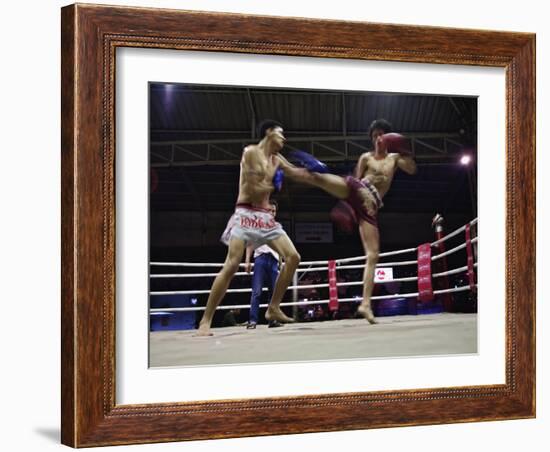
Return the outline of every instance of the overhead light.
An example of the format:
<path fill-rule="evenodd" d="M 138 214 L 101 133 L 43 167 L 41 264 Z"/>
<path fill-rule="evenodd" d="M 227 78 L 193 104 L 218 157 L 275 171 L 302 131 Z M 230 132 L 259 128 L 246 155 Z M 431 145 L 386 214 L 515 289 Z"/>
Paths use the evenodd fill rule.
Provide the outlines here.
<path fill-rule="evenodd" d="M 460 160 L 460 163 L 463 165 L 468 165 L 471 161 L 471 156 L 469 155 L 463 155 Z"/>

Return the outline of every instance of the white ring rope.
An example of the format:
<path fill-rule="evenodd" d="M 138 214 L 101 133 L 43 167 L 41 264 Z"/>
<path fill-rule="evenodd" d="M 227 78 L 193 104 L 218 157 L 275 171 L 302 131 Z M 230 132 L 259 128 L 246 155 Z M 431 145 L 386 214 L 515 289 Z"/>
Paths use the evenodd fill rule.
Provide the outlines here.
<path fill-rule="evenodd" d="M 460 273 L 468 270 L 468 266 L 464 266 L 464 267 L 457 268 L 452 270 L 435 274 L 432 274 L 432 278 L 433 278 L 450 275 Z M 472 266 L 476 267 L 479 265 L 475 262 Z"/>
<path fill-rule="evenodd" d="M 443 253 L 433 256 L 432 257 L 432 261 L 437 260 L 445 256 L 449 255 L 466 247 L 466 243 L 465 243 L 458 246 Z M 477 243 L 478 240 L 476 236 L 476 238 L 471 239 L 471 243 Z"/>
<path fill-rule="evenodd" d="M 192 274 L 151 274 L 149 278 L 180 278 L 203 277 L 216 277 L 219 273 L 194 273 Z M 300 268 L 296 269 L 296 273 L 302 273 L 323 271 L 327 271 L 329 267 L 325 266 L 326 267 L 322 267 Z M 365 264 L 358 264 L 360 265 L 337 266 L 337 270 L 352 269 L 363 269 L 365 266 Z M 252 276 L 252 273 L 242 272 L 237 272 L 234 276 Z M 385 265 L 383 264 L 379 264 L 376 266 L 382 267 Z M 252 262 L 252 268 L 254 265 Z"/>
<path fill-rule="evenodd" d="M 477 224 L 478 220 L 477 218 L 476 218 L 471 221 L 465 225 L 461 227 L 449 234 L 436 241 L 431 243 L 432 248 L 433 247 L 455 236 L 464 231 L 465 231 L 467 225 L 473 226 L 473 225 Z"/>
<path fill-rule="evenodd" d="M 154 313 L 159 312 L 178 312 L 201 311 L 205 309 L 205 305 L 201 307 L 166 308 L 158 308 L 150 309 L 150 312 Z M 323 300 L 311 300 L 295 302 L 288 302 L 279 304 L 281 307 L 290 306 L 296 306 L 318 304 L 325 304 L 331 302 L 328 298 Z M 375 296 L 371 297 L 371 300 L 378 300 L 396 298 L 409 298 L 418 297 L 419 293 L 408 293 L 406 294 L 399 294 L 379 296 Z M 470 285 L 435 291 L 432 293 L 435 295 L 447 293 L 466 291 L 470 290 Z M 250 308 L 250 304 L 244 305 L 228 305 L 218 306 L 216 310 L 245 309 Z M 349 298 L 339 299 L 339 302 L 360 302 L 361 298 Z M 259 304 L 263 308 L 268 307 L 268 304 Z"/>
<path fill-rule="evenodd" d="M 223 267 L 224 263 L 188 263 L 160 262 L 150 262 L 151 266 L 189 267 Z M 479 219 L 475 218 L 466 225 L 462 226 L 444 237 L 436 241 L 431 243 L 432 247 L 437 245 L 457 235 L 461 232 L 465 231 L 467 225 L 472 225 L 477 224 L 478 220 Z M 379 254 L 379 258 L 416 251 L 418 248 L 407 248 L 409 249 L 398 250 Z M 335 260 L 336 264 L 352 262 L 359 260 L 365 260 L 367 256 L 357 256 L 355 257 L 339 259 Z M 324 265 L 328 263 L 326 259 L 325 261 L 308 261 L 300 262 L 300 265 Z M 243 267 L 247 264 L 241 263 L 240 266 Z M 392 263 L 388 263 L 385 265 L 397 265 Z M 416 263 L 416 261 L 408 261 L 412 262 Z M 476 237 L 472 242 L 477 239 Z"/>
<path fill-rule="evenodd" d="M 178 267 L 219 267 L 225 264 L 207 263 L 186 263 L 152 262 L 151 265 Z M 335 260 L 337 270 L 352 269 L 364 269 L 365 264 L 351 265 L 341 265 L 341 264 L 365 259 L 365 255 Z M 218 273 L 198 273 L 196 274 L 162 274 L 150 275 L 151 278 L 186 278 L 215 277 Z M 328 270 L 328 267 L 310 267 L 314 265 L 326 265 L 329 261 L 305 261 L 299 265 L 309 265 L 309 268 L 297 268 L 297 272 L 302 273 Z M 209 294 L 212 290 L 185 290 L 181 291 L 150 292 L 150 295 L 181 295 L 188 294 L 192 295 Z M 319 284 L 299 285 L 289 286 L 287 290 L 301 290 L 323 288 L 329 288 L 329 283 Z M 165 308 L 151 309 L 150 312 L 183 311 L 193 311 L 205 309 L 203 306 L 194 308 Z M 377 263 L 376 267 L 399 266 L 418 264 L 417 260 L 410 261 Z M 432 247 L 441 243 L 457 235 L 466 229 L 466 224 L 441 239 L 431 243 Z M 443 253 L 431 257 L 434 261 L 465 248 L 468 244 L 464 243 Z M 281 303 L 281 306 L 290 306 L 312 304 L 328 303 L 330 300 L 313 300 L 290 303 Z M 467 270 L 468 266 L 458 268 L 432 275 L 433 278 L 459 273 Z M 418 293 L 411 293 L 372 297 L 373 300 L 397 297 L 404 298 L 418 296 Z M 379 257 L 383 257 L 413 252 L 418 248 L 410 248 L 380 254 Z M 343 287 L 363 285 L 363 281 L 337 283 L 336 287 Z M 251 287 L 241 289 L 228 289 L 226 293 L 252 293 Z M 442 290 L 433 292 L 437 294 L 467 290 L 469 286 L 459 288 Z M 386 282 L 398 282 L 417 281 L 418 277 L 397 278 Z M 217 308 L 221 309 L 249 308 L 248 304 L 243 306 L 229 305 Z M 234 276 L 251 276 L 249 272 L 238 272 Z M 357 300 L 357 298 L 340 299 L 339 301 L 344 302 Z M 468 223 L 472 225 L 477 224 L 477 218 Z M 478 237 L 471 239 L 471 243 L 477 243 Z M 376 282 L 375 284 L 386 283 L 384 282 Z M 241 268 L 247 264 L 240 264 Z M 263 292 L 269 290 L 264 287 Z M 477 262 L 473 265 L 477 268 Z M 260 305 L 265 308 L 268 305 Z"/>
<path fill-rule="evenodd" d="M 149 276 L 152 278 L 178 278 L 201 277 L 213 277 L 217 276 L 217 273 L 204 273 L 202 274 L 198 273 L 196 274 L 153 274 Z M 390 262 L 377 263 L 376 267 L 400 266 L 417 264 L 418 260 L 411 260 L 413 261 Z M 438 255 L 432 256 L 431 260 L 434 261 L 465 248 L 466 244 L 465 243 Z M 303 272 L 324 271 L 328 270 L 328 267 L 315 267 L 311 268 L 303 269 L 298 268 L 295 272 Z M 352 269 L 360 269 L 365 267 L 364 263 L 359 265 L 337 266 L 337 270 Z M 243 272 L 237 272 L 234 276 L 251 276 L 251 273 Z M 471 239 L 471 243 L 477 243 L 478 237 Z M 322 263 L 321 260 L 311 264 Z M 349 258 L 353 260 L 358 258 Z"/>
<path fill-rule="evenodd" d="M 203 277 L 216 277 L 219 273 L 197 273 L 195 274 L 151 274 L 149 278 L 180 278 Z M 395 266 L 416 264 L 418 262 L 416 261 L 390 262 L 377 264 L 376 267 L 380 267 Z M 303 269 L 299 268 L 295 271 L 298 273 L 314 272 L 323 271 L 327 271 L 329 267 L 314 267 Z M 337 266 L 335 270 L 358 269 L 364 269 L 365 264 L 359 264 L 357 265 Z M 237 272 L 234 276 L 252 276 L 252 273 L 242 272 Z"/>
<path fill-rule="evenodd" d="M 189 278 L 210 277 L 216 277 L 219 273 L 197 273 L 195 274 L 151 274 L 149 278 Z M 252 273 L 242 272 L 237 272 L 234 276 L 252 276 Z"/>
<path fill-rule="evenodd" d="M 417 251 L 417 248 L 410 248 L 408 249 L 398 250 L 379 254 L 379 258 L 385 257 Z M 366 260 L 366 256 L 365 255 L 359 256 L 347 258 L 338 259 L 334 260 L 336 264 L 348 263 L 360 260 Z M 323 265 L 329 263 L 326 259 L 325 261 L 308 261 L 300 262 L 300 265 Z"/>
<path fill-rule="evenodd" d="M 182 290 L 180 291 L 174 291 L 150 292 L 150 295 L 183 295 L 188 294 L 192 295 L 209 294 L 212 290 Z M 314 284 L 289 286 L 287 290 L 295 289 L 300 290 L 322 288 L 328 288 L 330 284 L 326 283 L 321 284 Z M 467 266 L 466 266 L 432 275 L 432 278 L 459 273 L 468 270 Z M 406 277 L 402 278 L 398 278 L 383 282 L 375 282 L 375 284 L 383 284 L 393 282 L 399 282 L 416 281 L 419 277 Z M 336 287 L 343 287 L 363 285 L 364 281 L 357 281 L 355 282 L 337 282 Z M 252 293 L 252 288 L 244 288 L 242 289 L 228 289 L 226 293 Z M 264 292 L 269 290 L 265 287 L 261 289 Z M 477 262 L 473 265 L 477 268 Z"/>

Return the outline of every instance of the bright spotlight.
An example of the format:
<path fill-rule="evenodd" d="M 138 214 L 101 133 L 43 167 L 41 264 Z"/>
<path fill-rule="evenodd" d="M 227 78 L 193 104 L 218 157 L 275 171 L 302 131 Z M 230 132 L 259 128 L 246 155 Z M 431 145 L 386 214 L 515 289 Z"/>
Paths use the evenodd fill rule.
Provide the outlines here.
<path fill-rule="evenodd" d="M 460 163 L 463 165 L 468 165 L 471 161 L 471 156 L 467 155 L 463 155 L 460 160 Z"/>

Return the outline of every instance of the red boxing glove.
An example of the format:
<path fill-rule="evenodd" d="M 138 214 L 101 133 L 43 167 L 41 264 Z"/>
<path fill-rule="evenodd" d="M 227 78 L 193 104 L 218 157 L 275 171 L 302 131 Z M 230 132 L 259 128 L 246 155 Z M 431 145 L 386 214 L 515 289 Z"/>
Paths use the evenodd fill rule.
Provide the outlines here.
<path fill-rule="evenodd" d="M 358 223 L 356 214 L 352 206 L 348 202 L 344 201 L 339 201 L 330 212 L 330 218 L 335 225 L 341 230 L 345 232 L 350 234 L 354 232 L 356 228 Z"/>
<path fill-rule="evenodd" d="M 388 152 L 397 153 L 405 157 L 413 157 L 410 145 L 410 140 L 400 134 L 396 133 L 387 133 L 381 136 Z"/>

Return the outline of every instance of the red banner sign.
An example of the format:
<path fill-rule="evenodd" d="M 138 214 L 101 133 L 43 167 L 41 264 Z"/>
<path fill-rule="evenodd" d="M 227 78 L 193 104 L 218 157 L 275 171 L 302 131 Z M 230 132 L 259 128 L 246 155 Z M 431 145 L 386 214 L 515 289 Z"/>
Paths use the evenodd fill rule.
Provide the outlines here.
<path fill-rule="evenodd" d="M 334 260 L 328 260 L 328 271 L 329 293 L 329 301 L 328 308 L 329 306 L 329 311 L 333 312 L 338 310 L 339 305 L 337 287 L 336 268 L 336 264 Z"/>
<path fill-rule="evenodd" d="M 431 273 L 431 247 L 430 243 L 419 245 L 418 250 L 418 299 L 424 302 L 433 300 L 432 274 Z"/>
<path fill-rule="evenodd" d="M 467 262 L 467 275 L 469 282 L 470 288 L 472 291 L 476 291 L 476 285 L 474 267 L 474 261 L 472 249 L 471 237 L 470 228 L 470 224 L 467 224 L 465 230 L 466 240 Z"/>

